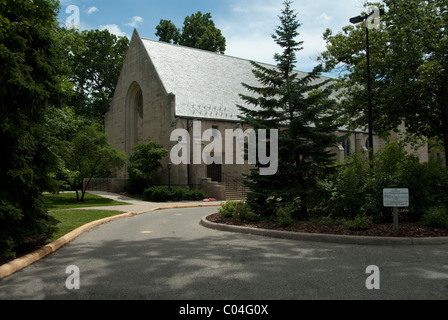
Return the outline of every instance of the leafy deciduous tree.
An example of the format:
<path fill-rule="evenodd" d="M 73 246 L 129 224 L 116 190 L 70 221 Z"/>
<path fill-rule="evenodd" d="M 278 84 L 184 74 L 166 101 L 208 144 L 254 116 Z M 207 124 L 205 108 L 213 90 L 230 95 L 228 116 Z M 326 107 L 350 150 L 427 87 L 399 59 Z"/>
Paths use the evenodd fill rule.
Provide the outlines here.
<path fill-rule="evenodd" d="M 370 48 L 374 129 L 378 134 L 387 133 L 404 123 L 408 135 L 425 137 L 443 141 L 444 148 L 448 151 L 448 59 L 446 53 L 448 49 L 448 4 L 442 0 L 427 1 L 415 0 L 386 0 L 376 5 L 387 8 L 386 14 L 382 16 L 379 28 L 370 30 Z M 328 29 L 324 35 L 327 45 L 327 50 L 321 54 L 320 58 L 325 64 L 327 70 L 341 68 L 344 73 L 340 76 L 338 86 L 343 89 L 342 106 L 348 119 L 354 127 L 366 126 L 366 85 L 365 25 L 344 27 L 342 32 L 334 34 Z M 448 152 L 446 152 L 446 162 L 448 165 Z"/>
<path fill-rule="evenodd" d="M 102 123 L 104 120 L 104 116 L 109 109 L 115 90 L 129 44 L 129 39 L 126 37 L 119 38 L 106 30 L 92 30 L 79 32 L 73 29 L 61 29 L 62 40 L 66 45 L 65 49 L 69 68 L 69 79 L 74 83 L 74 93 L 71 100 L 68 104 L 74 109 L 77 115 L 84 116 Z"/>
<path fill-rule="evenodd" d="M 126 162 L 126 157 L 125 153 L 113 149 L 107 140 L 107 136 L 96 124 L 85 127 L 75 135 L 71 141 L 64 141 L 61 150 L 61 157 L 64 162 L 62 170 L 65 179 L 72 189 L 76 191 L 77 199 L 82 202 L 89 184 L 92 178 L 107 175 L 114 169 L 123 167 Z"/>
<path fill-rule="evenodd" d="M 223 54 L 226 49 L 226 42 L 225 38 L 222 34 L 220 29 L 216 28 L 210 13 L 203 14 L 200 11 L 195 14 L 185 17 L 182 33 L 170 20 L 161 20 L 159 25 L 156 28 L 156 36 L 159 36 L 159 40 L 162 41 L 205 50 Z"/>
<path fill-rule="evenodd" d="M 133 152 L 129 159 L 128 172 L 131 180 L 134 179 L 145 179 L 147 187 L 151 187 L 151 182 L 152 176 L 157 169 L 161 167 L 160 159 L 161 160 L 168 155 L 168 151 L 160 145 L 155 142 L 146 143 L 140 144 L 134 147 Z"/>
<path fill-rule="evenodd" d="M 156 31 L 155 35 L 159 37 L 159 41 L 177 44 L 179 43 L 180 33 L 180 31 L 171 20 L 167 20 L 161 19 L 159 24 L 156 28 L 157 31 Z"/>

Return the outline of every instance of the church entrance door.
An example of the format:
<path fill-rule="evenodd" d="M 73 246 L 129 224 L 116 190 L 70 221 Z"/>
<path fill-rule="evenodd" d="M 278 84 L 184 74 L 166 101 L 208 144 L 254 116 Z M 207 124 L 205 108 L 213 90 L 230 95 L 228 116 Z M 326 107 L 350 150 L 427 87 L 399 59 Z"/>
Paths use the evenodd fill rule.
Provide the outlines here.
<path fill-rule="evenodd" d="M 211 178 L 212 181 L 221 182 L 222 182 L 222 165 L 213 163 L 213 164 L 207 166 L 207 178 Z"/>

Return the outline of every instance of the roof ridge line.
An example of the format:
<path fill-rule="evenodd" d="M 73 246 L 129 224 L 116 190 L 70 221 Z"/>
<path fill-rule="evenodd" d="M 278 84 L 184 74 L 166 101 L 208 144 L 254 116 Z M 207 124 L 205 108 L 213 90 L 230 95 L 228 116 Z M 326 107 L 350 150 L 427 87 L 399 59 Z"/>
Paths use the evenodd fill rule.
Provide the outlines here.
<path fill-rule="evenodd" d="M 236 59 L 249 62 L 254 62 L 258 64 L 273 67 L 277 67 L 276 65 L 269 63 L 257 61 L 256 60 L 239 57 L 225 54 L 221 54 L 219 53 L 197 48 L 176 44 L 160 41 L 143 37 L 140 37 L 141 40 L 151 41 L 152 42 L 170 46 L 182 48 L 190 50 L 193 50 L 216 55 L 216 56 L 225 57 Z M 302 71 L 300 70 L 294 69 L 294 71 L 305 74 L 309 74 L 309 72 Z M 322 75 L 320 75 L 320 77 L 332 79 L 332 78 Z"/>

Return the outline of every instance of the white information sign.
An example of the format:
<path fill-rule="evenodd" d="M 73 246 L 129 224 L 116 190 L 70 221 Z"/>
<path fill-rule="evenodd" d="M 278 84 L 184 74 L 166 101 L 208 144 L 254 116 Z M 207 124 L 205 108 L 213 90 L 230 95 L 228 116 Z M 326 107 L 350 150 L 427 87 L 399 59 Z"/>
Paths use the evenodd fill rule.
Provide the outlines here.
<path fill-rule="evenodd" d="M 405 207 L 409 207 L 409 189 L 403 189 L 405 188 L 396 189 L 398 188 L 392 189 L 384 189 L 383 192 L 383 199 L 384 207 L 401 208 Z"/>

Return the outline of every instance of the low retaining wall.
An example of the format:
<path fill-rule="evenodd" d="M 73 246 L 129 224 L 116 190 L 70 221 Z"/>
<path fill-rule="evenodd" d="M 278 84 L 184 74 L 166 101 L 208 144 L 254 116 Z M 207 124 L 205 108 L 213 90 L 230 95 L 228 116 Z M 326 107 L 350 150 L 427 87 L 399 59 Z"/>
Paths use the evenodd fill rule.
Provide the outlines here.
<path fill-rule="evenodd" d="M 99 191 L 119 194 L 125 191 L 125 187 L 127 183 L 129 180 L 128 179 L 106 178 L 95 178 L 90 181 L 90 182 L 87 188 L 87 191 Z M 88 179 L 84 179 L 84 187 L 88 181 Z"/>
<path fill-rule="evenodd" d="M 209 197 L 224 201 L 226 199 L 226 195 L 225 190 L 226 190 L 225 186 L 217 182 L 213 181 L 209 178 L 204 178 L 202 179 L 201 180 L 201 190 Z"/>

